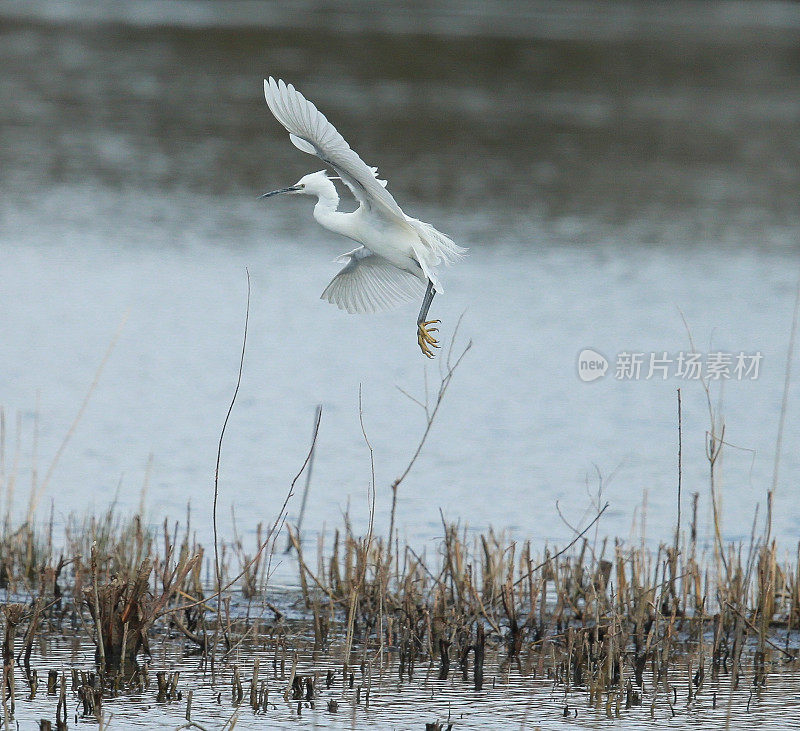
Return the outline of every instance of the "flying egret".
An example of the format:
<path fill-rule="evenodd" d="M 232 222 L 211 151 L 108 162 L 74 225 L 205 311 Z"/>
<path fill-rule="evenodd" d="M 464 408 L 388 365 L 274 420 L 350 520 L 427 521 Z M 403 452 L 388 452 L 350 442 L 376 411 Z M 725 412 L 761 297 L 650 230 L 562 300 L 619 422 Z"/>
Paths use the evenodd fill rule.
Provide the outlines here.
<path fill-rule="evenodd" d="M 387 183 L 377 177 L 377 169 L 366 165 L 322 113 L 290 84 L 270 78 L 263 83 L 266 101 L 273 115 L 288 131 L 291 142 L 301 151 L 316 155 L 334 170 L 352 192 L 360 206 L 353 212 L 338 211 L 339 198 L 334 185 L 325 170 L 306 175 L 294 185 L 264 194 L 262 198 L 283 194 L 304 194 L 318 197 L 313 213 L 317 222 L 327 229 L 356 241 L 360 246 L 338 257 L 336 261 L 345 264 L 320 297 L 350 313 L 377 312 L 424 295 L 417 322 L 418 344 L 423 354 L 431 359 L 438 342 L 434 335 L 439 320 L 426 320 L 434 295 L 443 290 L 433 268 L 440 263 L 450 264 L 462 258 L 467 251 L 430 225 L 406 215 L 386 188 Z"/>

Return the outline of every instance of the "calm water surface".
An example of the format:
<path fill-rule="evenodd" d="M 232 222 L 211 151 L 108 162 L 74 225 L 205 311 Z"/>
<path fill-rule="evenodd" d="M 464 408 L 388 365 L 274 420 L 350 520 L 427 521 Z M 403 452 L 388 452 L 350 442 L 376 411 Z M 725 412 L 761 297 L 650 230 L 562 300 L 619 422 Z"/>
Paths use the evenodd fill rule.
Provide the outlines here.
<path fill-rule="evenodd" d="M 713 4 L 686 7 L 680 27 L 633 4 L 614 8 L 618 33 L 536 6 L 504 35 L 461 16 L 419 28 L 395 10 L 399 33 L 324 14 L 272 16 L 273 5 L 230 3 L 232 18 L 245 7 L 260 8 L 249 27 L 229 27 L 218 3 L 175 5 L 210 13 L 210 21 L 182 23 L 168 4 L 131 4 L 135 19 L 115 17 L 111 6 L 95 2 L 85 16 L 58 3 L 0 12 L 0 396 L 6 417 L 5 477 L 15 476 L 14 505 L 22 511 L 32 485 L 40 485 L 117 330 L 118 341 L 81 420 L 41 496 L 59 515 L 118 502 L 124 510 L 137 507 L 144 482 L 149 516 L 180 519 L 190 501 L 198 534 L 208 537 L 216 443 L 236 379 L 249 270 L 253 294 L 243 380 L 226 437 L 221 468 L 221 524 L 250 536 L 257 521 L 270 522 L 308 448 L 315 405 L 324 406 L 305 526 L 310 543 L 349 513 L 358 529 L 365 529 L 370 465 L 358 418 L 358 390 L 376 463 L 378 527 L 386 530 L 391 482 L 403 469 L 424 429 L 424 413 L 399 388 L 422 400 L 437 387 L 443 357 L 428 364 L 415 347 L 415 306 L 372 317 L 349 317 L 317 298 L 338 267 L 331 260 L 352 245 L 317 227 L 306 199 L 259 201 L 258 196 L 323 166 L 292 147 L 262 101 L 262 77 L 271 74 L 291 80 L 324 111 L 369 163 L 378 165 L 400 204 L 470 248 L 469 259 L 444 273 L 445 292 L 432 306 L 447 342 L 463 313 L 456 349 L 474 343 L 454 379 L 423 454 L 400 490 L 399 531 L 418 544 L 441 535 L 440 513 L 478 528 L 493 526 L 542 543 L 571 537 L 555 506 L 577 525 L 598 492 L 611 503 L 600 532 L 624 538 L 644 527 L 653 542 L 669 536 L 674 524 L 677 444 L 676 389 L 682 388 L 684 495 L 700 492 L 700 520 L 705 535 L 710 512 L 705 441 L 709 413 L 701 383 L 673 377 L 620 381 L 613 376 L 617 353 L 691 351 L 684 317 L 698 352 L 762 353 L 759 379 L 712 384 L 712 396 L 726 423 L 721 475 L 725 535 L 745 538 L 771 481 L 798 265 L 800 222 L 800 34 L 796 6 L 748 4 L 751 15 Z M 778 489 L 775 536 L 793 546 L 800 524 L 799 391 L 789 393 Z M 591 347 L 612 361 L 607 376 L 589 385 L 577 378 L 577 353 Z"/>

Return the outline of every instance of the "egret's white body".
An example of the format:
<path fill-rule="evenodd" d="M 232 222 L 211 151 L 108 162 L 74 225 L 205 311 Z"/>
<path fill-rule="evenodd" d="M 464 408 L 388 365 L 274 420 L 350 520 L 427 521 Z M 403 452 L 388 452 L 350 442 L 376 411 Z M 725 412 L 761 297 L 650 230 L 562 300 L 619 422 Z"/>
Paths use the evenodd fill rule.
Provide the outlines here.
<path fill-rule="evenodd" d="M 266 194 L 291 193 L 317 196 L 314 215 L 318 223 L 327 229 L 356 241 L 360 246 L 336 259 L 345 265 L 323 292 L 321 297 L 350 313 L 371 312 L 385 309 L 426 294 L 418 321 L 420 346 L 426 355 L 432 354 L 425 344 L 436 346 L 436 340 L 429 334 L 425 320 L 433 295 L 443 290 L 434 268 L 441 263 L 449 264 L 461 258 L 466 251 L 432 226 L 406 215 L 386 188 L 386 182 L 377 178 L 377 169 L 367 166 L 321 112 L 292 86 L 271 77 L 263 83 L 266 101 L 274 116 L 288 130 L 292 143 L 300 150 L 317 156 L 334 169 L 359 202 L 359 207 L 353 212 L 338 211 L 339 197 L 335 187 L 324 170 L 304 176 L 295 185 Z"/>

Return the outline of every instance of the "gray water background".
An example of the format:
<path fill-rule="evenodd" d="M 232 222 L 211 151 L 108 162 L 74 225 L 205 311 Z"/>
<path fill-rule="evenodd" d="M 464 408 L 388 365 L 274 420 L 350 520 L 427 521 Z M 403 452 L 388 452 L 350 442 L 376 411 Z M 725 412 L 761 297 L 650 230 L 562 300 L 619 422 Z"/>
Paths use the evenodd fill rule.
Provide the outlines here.
<path fill-rule="evenodd" d="M 317 227 L 308 198 L 256 199 L 323 165 L 293 148 L 262 100 L 262 79 L 269 74 L 290 80 L 318 105 L 368 163 L 377 165 L 400 205 L 471 249 L 466 261 L 442 273 L 446 291 L 432 305 L 446 342 L 463 312 L 459 341 L 474 343 L 451 385 L 428 444 L 399 492 L 398 525 L 403 536 L 420 545 L 442 535 L 440 514 L 480 530 L 492 526 L 541 546 L 573 537 L 556 508 L 577 525 L 598 495 L 610 502 L 599 535 L 638 536 L 644 504 L 648 540 L 669 539 L 675 520 L 677 461 L 676 388 L 682 387 L 684 519 L 692 492 L 700 492 L 701 537 L 708 536 L 707 402 L 701 384 L 673 378 L 621 382 L 612 376 L 617 352 L 690 351 L 684 317 L 698 351 L 762 352 L 759 380 L 711 384 L 726 424 L 721 479 L 725 537 L 745 540 L 771 481 L 798 266 L 800 222 L 800 6 L 775 3 L 642 3 L 364 4 L 180 2 L 8 3 L 0 8 L 0 397 L 7 419 L 5 482 L 15 476 L 14 509 L 23 514 L 31 487 L 41 483 L 117 330 L 121 333 L 85 412 L 42 495 L 39 518 L 103 509 L 115 498 L 123 513 L 137 509 L 150 455 L 146 513 L 151 521 L 183 518 L 189 501 L 199 538 L 208 540 L 217 439 L 236 380 L 249 270 L 253 294 L 243 380 L 223 446 L 219 521 L 230 538 L 232 505 L 246 541 L 259 520 L 270 524 L 308 449 L 315 405 L 324 407 L 305 526 L 308 541 L 340 524 L 347 509 L 357 530 L 366 530 L 370 462 L 359 425 L 358 394 L 362 387 L 364 422 L 375 453 L 378 531 L 387 530 L 391 481 L 403 471 L 424 429 L 424 414 L 397 387 L 418 397 L 436 387 L 443 358 L 428 364 L 415 347 L 415 304 L 378 316 L 349 317 L 317 298 L 338 267 L 331 260 L 353 244 Z M 798 388 L 789 393 L 773 533 L 790 549 L 798 536 Z M 589 346 L 613 361 L 607 377 L 588 385 L 577 378 L 577 354 Z"/>

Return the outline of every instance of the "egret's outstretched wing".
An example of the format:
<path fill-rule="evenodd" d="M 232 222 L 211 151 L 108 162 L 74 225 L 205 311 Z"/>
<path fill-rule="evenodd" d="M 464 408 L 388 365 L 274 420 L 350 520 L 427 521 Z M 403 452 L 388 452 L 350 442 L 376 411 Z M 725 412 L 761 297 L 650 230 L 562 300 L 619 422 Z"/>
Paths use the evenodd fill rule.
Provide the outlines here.
<path fill-rule="evenodd" d="M 362 246 L 337 258 L 336 260 L 347 264 L 335 277 L 322 293 L 321 298 L 352 314 L 357 313 L 371 313 L 392 308 L 399 304 L 420 298 L 423 294 L 425 286 L 420 279 L 408 272 L 397 268 L 382 257 L 376 255 Z"/>
<path fill-rule="evenodd" d="M 264 81 L 265 98 L 273 115 L 289 132 L 292 143 L 302 151 L 316 155 L 335 170 L 350 189 L 358 201 L 367 209 L 380 208 L 404 221 L 404 214 L 385 186 L 385 181 L 377 179 L 377 170 L 368 166 L 351 148 L 335 128 L 319 110 L 290 84 L 271 78 Z"/>

